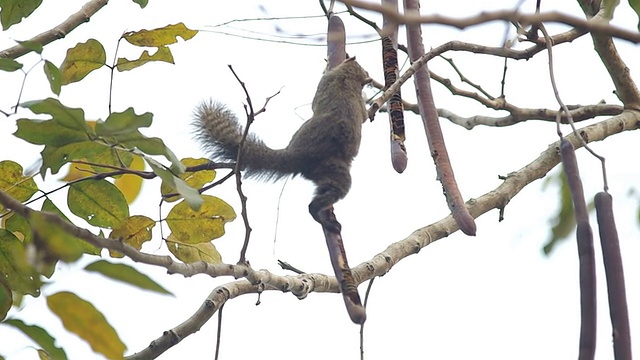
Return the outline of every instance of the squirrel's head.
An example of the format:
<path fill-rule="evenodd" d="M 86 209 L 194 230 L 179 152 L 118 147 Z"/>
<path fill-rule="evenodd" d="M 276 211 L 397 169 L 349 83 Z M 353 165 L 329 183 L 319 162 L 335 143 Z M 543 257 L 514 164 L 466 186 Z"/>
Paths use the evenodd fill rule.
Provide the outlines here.
<path fill-rule="evenodd" d="M 354 81 L 362 87 L 372 81 L 367 72 L 359 65 L 355 57 L 348 58 L 339 65 L 329 71 L 330 72 L 338 76 L 343 76 L 345 81 Z"/>

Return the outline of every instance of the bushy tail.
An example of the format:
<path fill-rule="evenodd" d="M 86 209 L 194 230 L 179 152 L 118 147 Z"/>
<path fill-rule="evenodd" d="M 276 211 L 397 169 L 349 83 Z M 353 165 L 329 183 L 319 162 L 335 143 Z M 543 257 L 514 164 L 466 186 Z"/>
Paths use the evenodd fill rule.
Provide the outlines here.
<path fill-rule="evenodd" d="M 239 147 L 244 132 L 235 114 L 220 103 L 212 101 L 205 101 L 196 108 L 194 115 L 195 137 L 210 154 L 213 160 L 236 161 Z M 269 180 L 276 180 L 298 172 L 291 167 L 292 163 L 286 149 L 276 150 L 269 148 L 253 134 L 249 134 L 244 142 L 241 160 L 241 166 L 247 176 Z"/>

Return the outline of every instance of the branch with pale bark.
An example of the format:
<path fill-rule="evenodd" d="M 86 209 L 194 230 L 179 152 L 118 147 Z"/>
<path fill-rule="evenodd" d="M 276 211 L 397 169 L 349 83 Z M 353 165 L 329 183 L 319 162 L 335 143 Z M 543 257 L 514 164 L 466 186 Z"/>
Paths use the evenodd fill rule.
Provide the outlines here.
<path fill-rule="evenodd" d="M 93 15 L 107 4 L 109 0 L 91 0 L 84 5 L 79 11 L 73 14 L 66 20 L 53 28 L 42 33 L 26 41 L 44 46 L 54 41 L 64 38 L 73 30 L 82 24 L 88 22 Z M 24 55 L 32 51 L 31 48 L 19 44 L 0 52 L 0 58 L 8 58 L 15 59 Z"/>
<path fill-rule="evenodd" d="M 531 14 L 525 14 L 511 10 L 486 11 L 474 16 L 462 18 L 437 15 L 401 14 L 390 7 L 362 0 L 340 0 L 346 5 L 379 13 L 390 18 L 400 24 L 435 24 L 451 26 L 462 30 L 471 27 L 495 21 L 508 21 L 518 23 L 524 26 L 529 26 L 544 23 L 558 23 L 567 25 L 583 30 L 629 41 L 635 43 L 640 43 L 640 32 L 629 30 L 612 25 L 600 19 L 591 19 L 587 20 L 558 12 L 551 12 Z"/>
<path fill-rule="evenodd" d="M 312 292 L 324 292 L 339 293 L 339 287 L 335 277 L 322 274 L 304 274 L 293 276 L 280 276 L 265 270 L 254 270 L 246 265 L 196 263 L 185 264 L 174 261 L 171 257 L 144 253 L 118 240 L 104 238 L 95 235 L 88 230 L 78 227 L 51 213 L 42 213 L 46 220 L 54 223 L 68 233 L 98 247 L 120 252 L 137 262 L 166 268 L 168 273 L 189 276 L 197 274 L 206 274 L 212 277 L 231 276 L 244 279 L 225 284 L 214 289 L 197 312 L 192 317 L 152 342 L 145 354 L 155 354 L 152 358 L 174 345 L 180 340 L 196 331 L 213 316 L 219 307 L 227 301 L 241 295 L 255 293 L 259 291 L 273 291 L 290 292 L 302 299 Z M 389 272 L 392 267 L 406 257 L 419 252 L 422 248 L 459 230 L 454 219 L 450 215 L 434 223 L 416 230 L 408 237 L 392 244 L 369 260 L 353 268 L 353 275 L 358 284 Z M 514 197 L 526 186 L 538 179 L 542 178 L 559 163 L 560 157 L 558 152 L 559 141 L 552 144 L 533 161 L 522 168 L 509 174 L 501 185 L 489 192 L 467 202 L 467 207 L 471 215 L 476 218 L 494 209 L 503 210 L 509 202 Z M 628 110 L 621 114 L 598 123 L 579 129 L 579 133 L 587 143 L 602 140 L 625 131 L 640 129 L 640 112 Z M 0 202 L 4 207 L 12 210 L 26 218 L 35 211 L 15 200 L 0 190 Z M 578 150 L 583 145 L 575 135 L 566 136 Z"/>

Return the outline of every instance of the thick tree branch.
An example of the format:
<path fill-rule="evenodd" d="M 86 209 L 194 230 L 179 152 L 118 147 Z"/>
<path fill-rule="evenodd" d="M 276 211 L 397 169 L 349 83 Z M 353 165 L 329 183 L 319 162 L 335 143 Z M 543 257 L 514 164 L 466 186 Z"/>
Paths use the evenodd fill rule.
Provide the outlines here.
<path fill-rule="evenodd" d="M 596 32 L 591 33 L 594 45 L 594 48 L 608 72 L 614 84 L 616 90 L 616 94 L 625 107 L 629 109 L 640 110 L 640 93 L 630 73 L 630 70 L 620 56 L 610 35 Z M 593 9 L 594 3 L 583 0 L 578 1 L 588 17 L 592 17 L 589 21 L 604 23 L 608 21 L 604 15 L 605 11 L 603 5 L 600 5 L 600 9 L 597 13 L 593 13 Z"/>
<path fill-rule="evenodd" d="M 81 10 L 72 15 L 62 23 L 57 26 L 34 37 L 28 40 L 29 42 L 33 42 L 44 46 L 56 40 L 62 39 L 77 27 L 83 23 L 88 22 L 93 15 L 108 3 L 108 0 L 91 0 L 84 5 Z M 19 44 L 0 52 L 0 58 L 8 58 L 15 59 L 33 51 Z"/>
<path fill-rule="evenodd" d="M 476 218 L 493 209 L 502 209 L 526 186 L 532 182 L 543 177 L 560 162 L 559 150 L 559 140 L 551 144 L 533 161 L 522 168 L 508 175 L 504 182 L 495 189 L 477 198 L 467 202 L 467 207 L 472 216 Z M 391 245 L 384 251 L 378 254 L 371 260 L 359 265 L 354 268 L 354 275 L 361 281 L 365 281 L 376 276 L 381 276 L 388 272 L 394 265 L 407 256 L 417 253 L 424 247 L 435 241 L 446 237 L 459 229 L 451 215 L 415 231 L 408 237 Z M 600 141 L 610 136 L 626 131 L 640 129 L 640 112 L 634 111 L 626 111 L 619 115 L 595 124 L 579 129 L 578 132 L 586 142 Z M 565 137 L 573 143 L 576 149 L 582 147 L 582 143 L 573 133 Z"/>
<path fill-rule="evenodd" d="M 377 12 L 389 17 L 393 20 L 401 24 L 437 24 L 446 25 L 462 29 L 494 21 L 507 21 L 519 23 L 524 27 L 548 22 L 565 24 L 586 31 L 595 32 L 636 43 L 640 43 L 640 32 L 625 29 L 605 23 L 601 21 L 587 20 L 571 16 L 563 13 L 553 12 L 530 14 L 525 14 L 509 10 L 486 11 L 474 16 L 463 18 L 454 18 L 435 14 L 435 15 L 401 14 L 391 8 L 371 2 L 362 0 L 340 0 L 346 5 Z"/>
<path fill-rule="evenodd" d="M 304 298 L 309 292 L 339 292 L 339 287 L 335 278 L 321 274 L 306 274 L 295 276 L 278 276 L 265 270 L 255 271 L 247 266 L 223 264 L 215 265 L 205 263 L 183 264 L 173 261 L 170 257 L 142 253 L 119 241 L 96 236 L 90 232 L 65 221 L 55 214 L 44 214 L 46 219 L 55 223 L 68 233 L 83 239 L 96 246 L 118 251 L 138 262 L 165 267 L 169 273 L 178 273 L 188 276 L 203 273 L 214 277 L 226 275 L 237 277 L 246 276 L 247 280 L 239 280 L 216 288 L 202 306 L 192 317 L 199 320 L 188 320 L 151 343 L 150 348 L 158 348 L 166 342 L 171 346 L 195 331 L 215 313 L 221 304 L 228 300 L 244 294 L 255 293 L 261 290 L 290 291 L 299 298 Z M 422 248 L 459 230 L 451 215 L 418 230 L 406 238 L 390 245 L 386 249 L 369 260 L 352 269 L 355 280 L 359 284 L 376 276 L 384 275 L 397 263 L 407 256 L 418 253 Z M 510 174 L 502 184 L 495 189 L 467 203 L 468 210 L 475 219 L 493 209 L 503 209 L 525 186 L 544 176 L 561 161 L 558 152 L 559 142 L 554 142 L 536 159 L 522 168 Z M 582 128 L 578 132 L 587 142 L 600 141 L 615 134 L 640 128 L 640 112 L 628 110 L 619 115 L 598 123 Z M 0 191 L 0 203 L 26 218 L 34 211 Z M 583 146 L 573 133 L 567 137 L 577 149 Z M 264 288 L 260 289 L 260 284 L 264 284 Z"/>
<path fill-rule="evenodd" d="M 424 247 L 459 230 L 454 218 L 450 215 L 432 224 L 416 230 L 408 237 L 392 244 L 369 260 L 352 269 L 356 281 L 360 283 L 389 272 L 393 266 L 409 255 L 416 254 Z M 510 174 L 504 182 L 495 189 L 466 204 L 474 219 L 493 209 L 502 209 L 526 186 L 534 181 L 543 177 L 560 162 L 559 149 L 559 140 L 550 145 L 538 158 L 517 171 Z M 216 310 L 226 301 L 241 295 L 276 289 L 268 285 L 262 289 L 243 279 L 216 288 L 196 313 L 189 319 L 152 342 L 149 348 L 143 351 L 151 355 L 152 348 L 171 346 L 189 334 L 185 330 L 195 332 L 212 317 Z M 626 111 L 622 114 L 578 130 L 586 142 L 600 141 L 615 134 L 640 128 L 640 112 Z M 321 292 L 325 289 L 330 289 L 330 292 L 337 292 L 338 286 L 336 278 L 317 274 L 308 274 L 304 280 L 313 283 L 314 292 Z M 566 137 L 578 150 L 583 144 L 573 133 Z M 136 360 L 144 357 L 135 357 Z"/>

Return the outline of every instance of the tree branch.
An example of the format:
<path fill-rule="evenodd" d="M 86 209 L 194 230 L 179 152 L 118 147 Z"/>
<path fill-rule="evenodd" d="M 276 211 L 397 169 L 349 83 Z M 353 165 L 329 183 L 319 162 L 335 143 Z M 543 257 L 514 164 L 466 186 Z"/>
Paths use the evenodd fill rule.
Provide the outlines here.
<path fill-rule="evenodd" d="M 525 14 L 510 10 L 502 10 L 482 12 L 474 16 L 463 18 L 455 18 L 439 15 L 401 14 L 389 7 L 362 0 L 340 0 L 346 5 L 377 12 L 389 17 L 400 24 L 435 24 L 446 25 L 461 29 L 494 21 L 509 21 L 519 23 L 524 26 L 533 25 L 549 22 L 566 24 L 581 29 L 591 32 L 595 32 L 636 43 L 640 43 L 640 33 L 634 30 L 633 31 L 614 26 L 604 22 L 596 20 L 587 20 L 571 16 L 563 13 L 553 12 L 530 14 Z"/>
<path fill-rule="evenodd" d="M 416 230 L 406 238 L 392 244 L 369 260 L 352 269 L 356 282 L 360 283 L 389 272 L 393 266 L 409 255 L 417 254 L 422 248 L 459 230 L 458 226 L 450 215 L 432 224 Z M 526 186 L 534 181 L 543 177 L 560 162 L 559 149 L 559 140 L 550 145 L 538 158 L 517 171 L 510 174 L 499 187 L 467 203 L 467 207 L 475 219 L 493 209 L 502 209 Z M 201 307 L 192 317 L 152 342 L 145 352 L 166 343 L 170 346 L 176 344 L 171 342 L 189 335 L 186 330 L 196 332 L 202 324 L 207 322 L 224 302 L 241 295 L 259 292 L 259 287 L 246 280 L 240 280 L 215 288 Z M 640 128 L 640 112 L 626 111 L 624 113 L 596 124 L 590 125 L 578 131 L 586 142 L 600 141 L 615 134 Z M 307 274 L 304 280 L 314 292 L 339 292 L 336 278 L 318 274 Z M 582 142 L 572 133 L 566 137 L 577 149 L 582 147 Z M 281 290 L 267 284 L 262 290 Z M 130 359 L 143 359 L 143 357 L 130 357 Z M 193 323 L 195 318 L 199 319 L 195 325 Z"/>
<path fill-rule="evenodd" d="M 149 348 L 159 349 L 161 344 L 173 344 L 194 332 L 214 314 L 222 303 L 241 295 L 258 292 L 260 284 L 264 284 L 263 290 L 289 291 L 302 300 L 309 292 L 326 292 L 339 293 L 339 287 L 335 277 L 322 274 L 305 274 L 294 276 L 278 276 L 266 270 L 256 271 L 247 266 L 226 264 L 214 265 L 203 262 L 184 264 L 176 262 L 169 257 L 143 253 L 117 240 L 107 239 L 94 235 L 88 230 L 80 228 L 51 213 L 42 213 L 46 220 L 55 223 L 68 233 L 84 240 L 100 248 L 106 248 L 120 252 L 137 262 L 165 267 L 170 274 L 177 273 L 187 276 L 203 273 L 213 277 L 223 276 L 246 277 L 246 279 L 233 282 L 217 287 L 193 317 L 199 320 L 188 320 L 152 342 Z M 408 237 L 392 244 L 369 260 L 352 269 L 355 280 L 358 284 L 389 272 L 392 267 L 407 256 L 418 253 L 422 248 L 459 230 L 451 215 L 432 224 L 416 230 Z M 560 162 L 560 157 L 558 153 L 559 141 L 555 141 L 533 161 L 517 171 L 510 174 L 500 186 L 476 199 L 470 200 L 466 205 L 474 219 L 493 209 L 502 209 L 526 186 L 534 181 L 543 177 Z M 640 112 L 627 110 L 622 114 L 578 130 L 586 142 L 600 141 L 615 134 L 640 128 Z M 0 190 L 0 202 L 7 208 L 28 219 L 29 215 L 35 211 L 15 200 Z M 565 137 L 572 142 L 576 149 L 582 147 L 582 143 L 573 133 Z"/>
<path fill-rule="evenodd" d="M 83 23 L 88 22 L 93 15 L 108 3 L 108 0 L 91 0 L 84 5 L 81 10 L 72 15 L 66 20 L 57 26 L 34 37 L 28 40 L 29 42 L 33 42 L 44 46 L 56 40 L 62 39 L 77 27 Z M 0 58 L 8 58 L 15 59 L 33 51 L 20 44 L 0 52 Z"/>
<path fill-rule="evenodd" d="M 596 32 L 592 32 L 591 34 L 595 49 L 608 72 L 614 84 L 616 90 L 616 94 L 625 107 L 629 109 L 640 110 L 640 93 L 630 73 L 630 70 L 620 56 L 610 35 Z M 591 12 L 583 0 L 578 0 L 587 16 L 592 17 L 589 21 L 604 23 L 608 21 L 604 16 L 604 5 L 600 5 L 600 10 L 595 14 Z"/>

